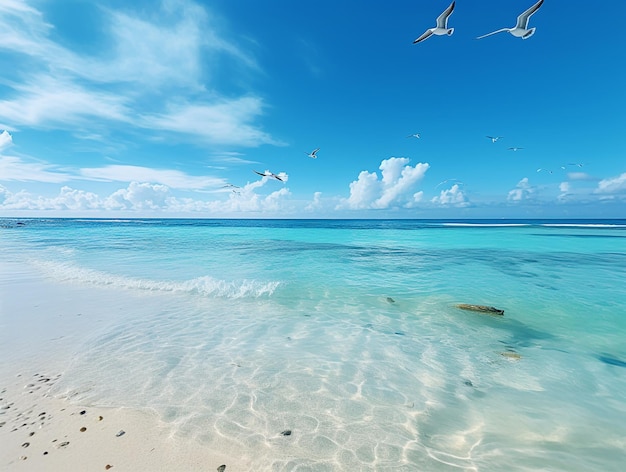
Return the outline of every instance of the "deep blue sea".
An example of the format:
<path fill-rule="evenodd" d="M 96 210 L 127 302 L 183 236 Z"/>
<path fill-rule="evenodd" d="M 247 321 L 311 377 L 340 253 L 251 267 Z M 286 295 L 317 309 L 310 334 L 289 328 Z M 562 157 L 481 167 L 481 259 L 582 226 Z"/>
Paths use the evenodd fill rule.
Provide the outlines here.
<path fill-rule="evenodd" d="M 62 345 L 63 375 L 54 393 L 85 404 L 155 409 L 175 433 L 244 458 L 251 470 L 294 471 L 619 471 L 626 462 L 626 220 L 342 220 L 0 219 L 1 289 L 0 350 L 4 359 L 18 359 L 22 351 L 37 355 L 37 345 L 27 341 L 34 317 L 75 317 L 83 334 Z M 7 300 L 26 291 L 46 308 L 24 318 Z M 502 317 L 458 309 L 460 303 L 486 305 L 505 310 Z M 54 359 L 56 344 L 47 343 L 45 356 Z"/>

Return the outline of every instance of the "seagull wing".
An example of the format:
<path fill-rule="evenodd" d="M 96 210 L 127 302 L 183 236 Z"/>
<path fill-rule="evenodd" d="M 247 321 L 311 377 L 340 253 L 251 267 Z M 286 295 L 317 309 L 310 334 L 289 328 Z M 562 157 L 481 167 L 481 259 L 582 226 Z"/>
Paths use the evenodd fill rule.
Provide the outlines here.
<path fill-rule="evenodd" d="M 451 15 L 454 9 L 455 5 L 455 1 L 453 1 L 450 5 L 437 19 L 437 27 L 439 28 L 448 29 L 447 25 L 449 16 Z"/>
<path fill-rule="evenodd" d="M 429 29 L 425 32 L 419 37 L 413 41 L 413 44 L 415 44 L 423 41 L 430 37 L 433 33 L 431 29 Z"/>
<path fill-rule="evenodd" d="M 503 32 L 507 32 L 511 30 L 508 28 L 503 28 L 496 31 L 480 36 L 475 39 L 481 39 L 486 37 L 492 35 Z"/>
<path fill-rule="evenodd" d="M 545 0 L 540 0 L 528 9 L 518 16 L 517 21 L 516 28 L 528 29 L 527 28 L 530 16 L 536 12 L 540 8 L 544 1 Z"/>
<path fill-rule="evenodd" d="M 279 175 L 273 174 L 271 176 L 276 179 L 282 182 L 283 182 L 283 179 L 278 176 Z"/>
<path fill-rule="evenodd" d="M 266 177 L 267 177 L 267 174 L 258 172 L 259 171 L 253 170 L 253 172 L 261 176 Z"/>

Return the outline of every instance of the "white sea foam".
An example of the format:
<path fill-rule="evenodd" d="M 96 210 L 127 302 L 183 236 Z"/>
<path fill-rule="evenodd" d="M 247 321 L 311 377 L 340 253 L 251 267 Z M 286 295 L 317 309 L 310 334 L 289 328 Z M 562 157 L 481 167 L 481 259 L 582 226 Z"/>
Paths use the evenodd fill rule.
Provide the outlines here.
<path fill-rule="evenodd" d="M 539 226 L 552 227 L 570 227 L 591 228 L 625 228 L 626 225 L 616 224 L 570 224 L 572 223 L 565 224 L 561 224 L 552 223 L 548 224 L 543 224 Z"/>
<path fill-rule="evenodd" d="M 85 268 L 69 263 L 61 263 L 49 261 L 32 261 L 32 263 L 46 275 L 59 281 L 102 286 L 111 286 L 124 289 L 165 292 L 188 293 L 209 297 L 233 298 L 232 299 L 249 297 L 254 298 L 271 296 L 280 284 L 277 280 L 265 282 L 247 279 L 230 281 L 217 279 L 210 276 L 204 276 L 182 281 L 164 280 L 155 280 L 122 276 Z"/>
<path fill-rule="evenodd" d="M 469 227 L 516 227 L 531 226 L 530 224 L 524 223 L 492 223 L 486 224 L 488 223 L 444 223 L 441 225 L 446 226 Z"/>

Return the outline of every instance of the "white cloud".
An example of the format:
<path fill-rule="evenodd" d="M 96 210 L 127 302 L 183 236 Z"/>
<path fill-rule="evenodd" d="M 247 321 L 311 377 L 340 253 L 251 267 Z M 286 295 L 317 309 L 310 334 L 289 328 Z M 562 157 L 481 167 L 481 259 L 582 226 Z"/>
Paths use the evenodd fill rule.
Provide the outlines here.
<path fill-rule="evenodd" d="M 385 209 L 395 206 L 412 206 L 415 202 L 418 194 L 414 193 L 414 187 L 423 177 L 429 167 L 429 163 L 418 163 L 413 167 L 409 165 L 409 159 L 393 157 L 382 161 L 379 167 L 383 176 L 380 180 L 375 172 L 361 171 L 356 181 L 350 182 L 350 196 L 339 204 L 337 208 L 360 209 Z"/>
<path fill-rule="evenodd" d="M 559 189 L 561 193 L 557 198 L 562 201 L 566 200 L 570 196 L 572 191 L 571 184 L 568 182 L 561 182 L 559 186 Z"/>
<path fill-rule="evenodd" d="M 81 55 L 54 41 L 51 35 L 55 26 L 46 23 L 40 11 L 19 0 L 4 0 L 0 5 L 0 51 L 7 50 L 15 54 L 14 66 L 5 78 L 5 84 L 11 89 L 10 98 L 0 101 L 0 119 L 18 125 L 48 129 L 87 130 L 114 123 L 182 134 L 216 144 L 235 144 L 247 146 L 266 144 L 280 144 L 254 122 L 262 115 L 264 107 L 261 99 L 249 94 L 239 97 L 223 97 L 216 86 L 210 87 L 212 70 L 222 70 L 225 63 L 247 70 L 259 70 L 254 60 L 221 33 L 219 21 L 205 8 L 191 1 L 165 0 L 147 15 L 143 12 L 132 14 L 98 7 L 103 23 L 100 29 L 108 35 L 104 41 L 108 46 L 97 55 Z M 219 62 L 220 68 L 211 67 Z"/>
<path fill-rule="evenodd" d="M 507 200 L 515 202 L 520 201 L 531 199 L 536 189 L 529 184 L 529 179 L 526 177 L 519 181 L 515 188 L 508 192 Z"/>
<path fill-rule="evenodd" d="M 604 179 L 599 182 L 597 188 L 594 193 L 605 194 L 619 194 L 626 193 L 626 173 L 622 173 L 622 174 L 616 177 Z"/>
<path fill-rule="evenodd" d="M 458 184 L 454 184 L 450 189 L 445 189 L 441 191 L 439 196 L 433 197 L 431 201 L 433 203 L 442 205 L 446 206 L 465 207 L 469 206 L 470 204 L 466 197 L 464 193 L 460 188 Z"/>
<path fill-rule="evenodd" d="M 133 181 L 125 188 L 119 189 L 104 197 L 91 192 L 63 186 L 57 195 L 50 197 L 37 196 L 25 191 L 13 193 L 0 184 L 0 209 L 7 210 L 72 211 L 92 212 L 104 211 L 158 213 L 178 214 L 183 213 L 202 213 L 210 215 L 233 215 L 239 213 L 256 213 L 281 214 L 290 210 L 288 203 L 291 192 L 284 186 L 264 196 L 254 191 L 271 183 L 266 177 L 259 180 L 249 183 L 236 193 L 231 192 L 227 199 L 203 200 L 176 196 L 167 185 Z"/>
<path fill-rule="evenodd" d="M 313 200 L 305 207 L 305 211 L 312 211 L 319 210 L 321 207 L 321 198 L 322 192 L 317 191 L 319 192 L 315 192 L 313 196 Z"/>
<path fill-rule="evenodd" d="M 156 210 L 166 208 L 171 195 L 168 187 L 160 184 L 155 184 L 131 182 L 128 188 L 118 190 L 105 199 L 104 206 L 108 209 Z"/>
<path fill-rule="evenodd" d="M 198 136 L 216 144 L 234 144 L 246 146 L 256 146 L 262 144 L 282 145 L 276 140 L 250 123 L 262 113 L 263 104 L 261 99 L 254 97 L 244 97 L 233 100 L 222 100 L 215 103 L 199 104 L 184 104 L 172 106 L 164 113 L 142 116 L 137 124 L 146 128 L 163 130 Z"/>
<path fill-rule="evenodd" d="M 12 137 L 10 133 L 8 131 L 4 130 L 0 135 L 0 151 L 12 145 Z"/>
<path fill-rule="evenodd" d="M 202 189 L 210 187 L 214 187 L 225 184 L 225 180 L 217 178 L 204 176 L 192 176 L 176 170 L 162 169 L 154 169 L 140 166 L 118 165 L 110 165 L 105 167 L 95 168 L 86 168 L 80 169 L 80 176 L 88 179 L 108 181 L 130 182 L 135 181 L 157 183 L 162 184 L 175 189 Z"/>
<path fill-rule="evenodd" d="M 598 180 L 597 178 L 593 177 L 588 174 L 584 172 L 571 172 L 567 173 L 567 175 L 568 179 L 571 180 L 576 181 L 574 180 L 583 181 L 589 181 Z"/>
<path fill-rule="evenodd" d="M 55 167 L 46 163 L 36 162 L 28 163 L 17 157 L 9 156 L 0 156 L 0 178 L 4 181 L 27 181 L 51 183 L 61 183 L 73 179 L 70 175 L 66 173 L 57 171 Z"/>
<path fill-rule="evenodd" d="M 131 123 L 130 110 L 124 97 L 116 94 L 95 90 L 89 90 L 66 79 L 58 79 L 43 75 L 31 77 L 30 81 L 23 84 L 17 84 L 12 87 L 18 95 L 14 100 L 0 100 L 0 116 L 16 124 L 44 128 L 60 128 L 71 129 L 85 123 L 91 119 L 96 118 L 127 123 Z"/>

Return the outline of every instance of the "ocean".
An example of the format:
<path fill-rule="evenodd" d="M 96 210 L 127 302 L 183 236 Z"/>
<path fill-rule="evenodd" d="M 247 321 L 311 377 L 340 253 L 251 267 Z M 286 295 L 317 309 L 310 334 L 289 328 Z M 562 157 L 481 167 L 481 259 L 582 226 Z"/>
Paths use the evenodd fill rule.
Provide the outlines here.
<path fill-rule="evenodd" d="M 37 357 L 63 372 L 52 393 L 85 404 L 154 409 L 175 434 L 244 458 L 252 470 L 295 471 L 622 471 L 626 453 L 626 220 L 402 220 L 0 219 L 0 353 L 6 366 Z M 492 306 L 505 311 L 503 316 L 458 309 L 458 303 Z M 59 324 L 75 326 L 73 333 L 54 333 Z"/>

